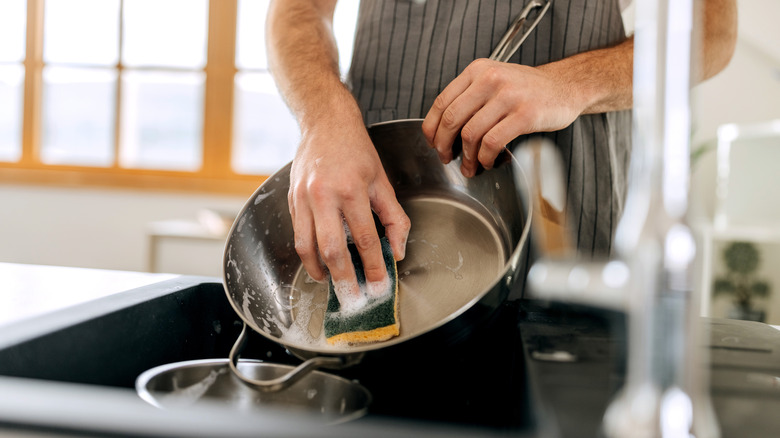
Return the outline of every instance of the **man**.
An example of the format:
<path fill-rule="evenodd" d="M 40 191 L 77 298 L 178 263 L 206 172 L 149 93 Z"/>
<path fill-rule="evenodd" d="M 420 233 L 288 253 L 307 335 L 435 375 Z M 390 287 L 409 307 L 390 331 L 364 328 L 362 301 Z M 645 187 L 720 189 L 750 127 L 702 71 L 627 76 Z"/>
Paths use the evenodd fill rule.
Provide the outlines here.
<path fill-rule="evenodd" d="M 317 281 L 327 278 L 323 261 L 334 282 L 356 283 L 342 222 L 346 221 L 364 264 L 367 282 L 381 281 L 386 275 L 372 210 L 380 220 L 398 261 L 404 258 L 410 221 L 397 201 L 364 125 L 386 120 L 425 117 L 422 131 L 443 162 L 453 160 L 452 142 L 459 133 L 463 141 L 461 172 L 471 178 L 480 164 L 488 170 L 503 148 L 525 134 L 544 133 L 559 146 L 568 172 L 567 208 L 575 214 L 578 248 L 588 254 L 609 253 L 623 202 L 630 145 L 630 108 L 632 104 L 633 39 L 625 37 L 619 0 L 554 0 L 549 11 L 508 64 L 485 59 L 528 0 L 364 0 L 361 5 L 348 86 L 340 81 L 337 52 L 331 27 L 336 0 L 274 0 L 269 8 L 268 23 L 269 62 L 278 86 L 301 126 L 302 140 L 292 165 L 289 205 L 295 232 L 295 247 L 308 273 Z M 736 0 L 699 0 L 704 9 L 699 67 L 695 80 L 704 80 L 721 70 L 729 62 L 736 39 Z"/>

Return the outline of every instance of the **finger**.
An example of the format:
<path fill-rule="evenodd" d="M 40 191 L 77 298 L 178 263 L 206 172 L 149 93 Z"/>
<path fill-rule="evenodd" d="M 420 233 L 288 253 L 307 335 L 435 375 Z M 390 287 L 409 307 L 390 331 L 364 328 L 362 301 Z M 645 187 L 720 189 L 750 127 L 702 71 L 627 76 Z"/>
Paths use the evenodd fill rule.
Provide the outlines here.
<path fill-rule="evenodd" d="M 442 162 L 447 163 L 452 160 L 452 145 L 465 121 L 484 103 L 489 90 L 484 90 L 484 86 L 480 86 L 481 90 L 475 90 L 474 85 L 483 81 L 475 82 L 482 74 L 488 68 L 495 62 L 487 59 L 478 59 L 474 61 L 443 90 L 434 102 L 423 123 L 423 131 L 430 146 L 436 148 Z M 471 93 L 469 99 L 457 101 L 467 92 Z"/>
<path fill-rule="evenodd" d="M 330 273 L 334 288 L 340 303 L 353 302 L 360 294 L 351 257 L 347 245 L 346 236 L 340 211 L 335 209 L 325 212 L 321 210 L 314 211 L 316 236 L 320 254 Z"/>
<path fill-rule="evenodd" d="M 295 249 L 301 260 L 304 268 L 311 278 L 317 281 L 321 282 L 325 280 L 326 274 L 319 257 L 317 249 L 313 217 L 308 209 L 302 208 L 295 209 L 291 207 L 291 212 L 294 234 L 294 239 Z M 294 201 L 289 204 L 294 206 Z"/>
<path fill-rule="evenodd" d="M 519 123 L 510 117 L 501 120 L 492 127 L 482 138 L 481 146 L 479 151 L 478 160 L 486 169 L 492 168 L 495 161 L 500 153 L 504 151 L 507 144 L 523 133 L 518 130 Z"/>
<path fill-rule="evenodd" d="M 430 147 L 434 147 L 434 143 L 442 118 L 444 112 L 456 98 L 468 88 L 470 81 L 468 77 L 464 75 L 459 75 L 445 87 L 437 97 L 426 115 L 422 125 L 422 131 Z"/>
<path fill-rule="evenodd" d="M 292 184 L 288 191 L 287 197 L 288 205 L 288 209 L 290 214 L 294 221 L 295 213 L 295 195 L 294 197 L 295 192 L 293 187 Z"/>
<path fill-rule="evenodd" d="M 429 144 L 433 147 L 434 140 L 444 112 L 456 98 L 462 94 L 471 84 L 474 78 L 487 66 L 492 62 L 486 59 L 477 59 L 467 66 L 462 73 L 457 76 L 444 88 L 436 99 L 426 115 L 422 125 L 423 133 Z"/>
<path fill-rule="evenodd" d="M 498 123 L 505 117 L 506 110 L 500 100 L 491 100 L 486 103 L 464 126 L 461 132 L 463 148 L 461 171 L 465 177 L 469 177 L 474 176 L 481 161 L 480 158 L 485 156 L 482 150 L 485 135 Z M 484 168 L 492 168 L 492 162 Z"/>
<path fill-rule="evenodd" d="M 372 206 L 378 217 L 385 229 L 385 235 L 388 239 L 396 261 L 404 260 L 406 251 L 406 245 L 411 225 L 410 219 L 406 214 L 397 199 L 390 183 L 386 181 L 376 185 L 375 194 L 372 198 Z"/>
<path fill-rule="evenodd" d="M 430 112 L 430 125 L 426 128 L 430 130 L 428 144 L 437 151 L 440 160 L 447 165 L 453 158 L 453 144 L 463 125 L 485 102 L 485 95 L 481 93 L 476 93 L 471 83 L 466 76 L 460 76 L 453 81 L 436 99 Z"/>
<path fill-rule="evenodd" d="M 382 253 L 381 246 L 367 195 L 355 198 L 345 205 L 343 212 L 351 233 L 353 241 L 356 246 L 362 262 L 367 283 L 369 284 L 380 282 L 386 278 L 387 272 Z"/>
<path fill-rule="evenodd" d="M 442 162 L 446 164 L 453 159 L 453 144 L 457 136 L 461 135 L 461 130 L 465 125 L 488 101 L 489 94 L 478 90 L 482 87 L 476 85 L 472 85 L 453 101 L 443 114 L 435 136 L 433 145 L 436 149 Z"/>

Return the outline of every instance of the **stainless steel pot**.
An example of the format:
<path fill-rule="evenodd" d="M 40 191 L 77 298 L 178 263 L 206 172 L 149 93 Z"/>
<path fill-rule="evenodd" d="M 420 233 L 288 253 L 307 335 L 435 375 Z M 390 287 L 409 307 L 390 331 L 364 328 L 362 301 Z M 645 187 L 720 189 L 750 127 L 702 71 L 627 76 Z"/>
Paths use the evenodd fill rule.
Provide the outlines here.
<path fill-rule="evenodd" d="M 336 376 L 316 371 L 309 373 L 297 384 L 285 390 L 271 393 L 255 391 L 240 382 L 230 370 L 227 359 L 206 359 L 167 364 L 146 371 L 136 379 L 136 389 L 141 398 L 160 409 L 184 407 L 207 401 L 225 404 L 242 411 L 277 409 L 288 411 L 294 410 L 317 417 L 330 424 L 341 423 L 364 416 L 372 396 L 362 385 Z M 289 372 L 293 367 L 243 359 L 237 364 L 243 375 L 258 379 L 272 379 Z"/>
<path fill-rule="evenodd" d="M 518 199 L 513 166 L 502 165 L 468 179 L 460 175 L 458 159 L 446 165 L 440 162 L 435 151 L 428 146 L 421 131 L 422 120 L 405 120 L 372 125 L 368 130 L 399 200 L 412 222 L 405 259 L 398 264 L 401 335 L 386 342 L 349 346 L 327 344 L 322 333 L 323 319 L 328 292 L 327 285 L 314 282 L 306 273 L 294 248 L 293 230 L 288 208 L 289 164 L 265 181 L 249 199 L 237 217 L 227 240 L 224 255 L 224 286 L 230 303 L 249 328 L 282 345 L 302 359 L 307 359 L 296 372 L 272 381 L 243 380 L 260 390 L 276 390 L 295 382 L 297 374 L 316 368 L 339 368 L 357 363 L 365 352 L 396 345 L 424 335 L 443 343 L 459 338 L 492 315 L 524 273 L 520 262 L 527 245 L 530 211 Z M 232 364 L 237 362 L 247 327 L 231 353 Z"/>

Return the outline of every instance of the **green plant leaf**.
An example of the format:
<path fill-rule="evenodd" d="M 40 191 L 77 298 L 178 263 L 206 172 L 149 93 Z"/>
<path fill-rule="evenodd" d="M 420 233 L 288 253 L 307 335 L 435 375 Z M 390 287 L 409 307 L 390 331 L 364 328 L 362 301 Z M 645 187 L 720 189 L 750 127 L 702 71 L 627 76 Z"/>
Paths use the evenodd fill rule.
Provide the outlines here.
<path fill-rule="evenodd" d="M 750 289 L 752 294 L 756 296 L 767 297 L 770 293 L 770 288 L 768 283 L 764 281 L 758 281 L 753 283 Z"/>
<path fill-rule="evenodd" d="M 719 278 L 714 281 L 713 290 L 715 295 L 728 294 L 733 293 L 735 289 L 734 284 L 730 280 Z"/>
<path fill-rule="evenodd" d="M 756 247 L 752 243 L 746 242 L 733 242 L 725 249 L 723 254 L 727 267 L 732 271 L 742 274 L 750 274 L 756 270 L 760 263 L 760 255 Z"/>

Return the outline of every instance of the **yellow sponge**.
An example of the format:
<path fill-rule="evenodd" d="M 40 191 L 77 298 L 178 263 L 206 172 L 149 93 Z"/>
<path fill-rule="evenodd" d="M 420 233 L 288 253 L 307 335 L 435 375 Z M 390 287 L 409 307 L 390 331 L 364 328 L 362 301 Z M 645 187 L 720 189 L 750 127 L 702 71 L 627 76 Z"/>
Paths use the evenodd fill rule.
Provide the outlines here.
<path fill-rule="evenodd" d="M 333 282 L 329 281 L 329 294 L 326 312 L 324 320 L 324 329 L 328 344 L 352 344 L 384 341 L 400 334 L 400 323 L 398 317 L 398 289 L 397 268 L 388 239 L 381 238 L 382 250 L 388 275 L 385 290 L 371 291 L 367 285 L 362 263 L 356 247 L 350 243 L 349 248 L 355 268 L 356 275 L 361 294 L 359 305 L 348 308 L 341 306 L 336 296 Z"/>

